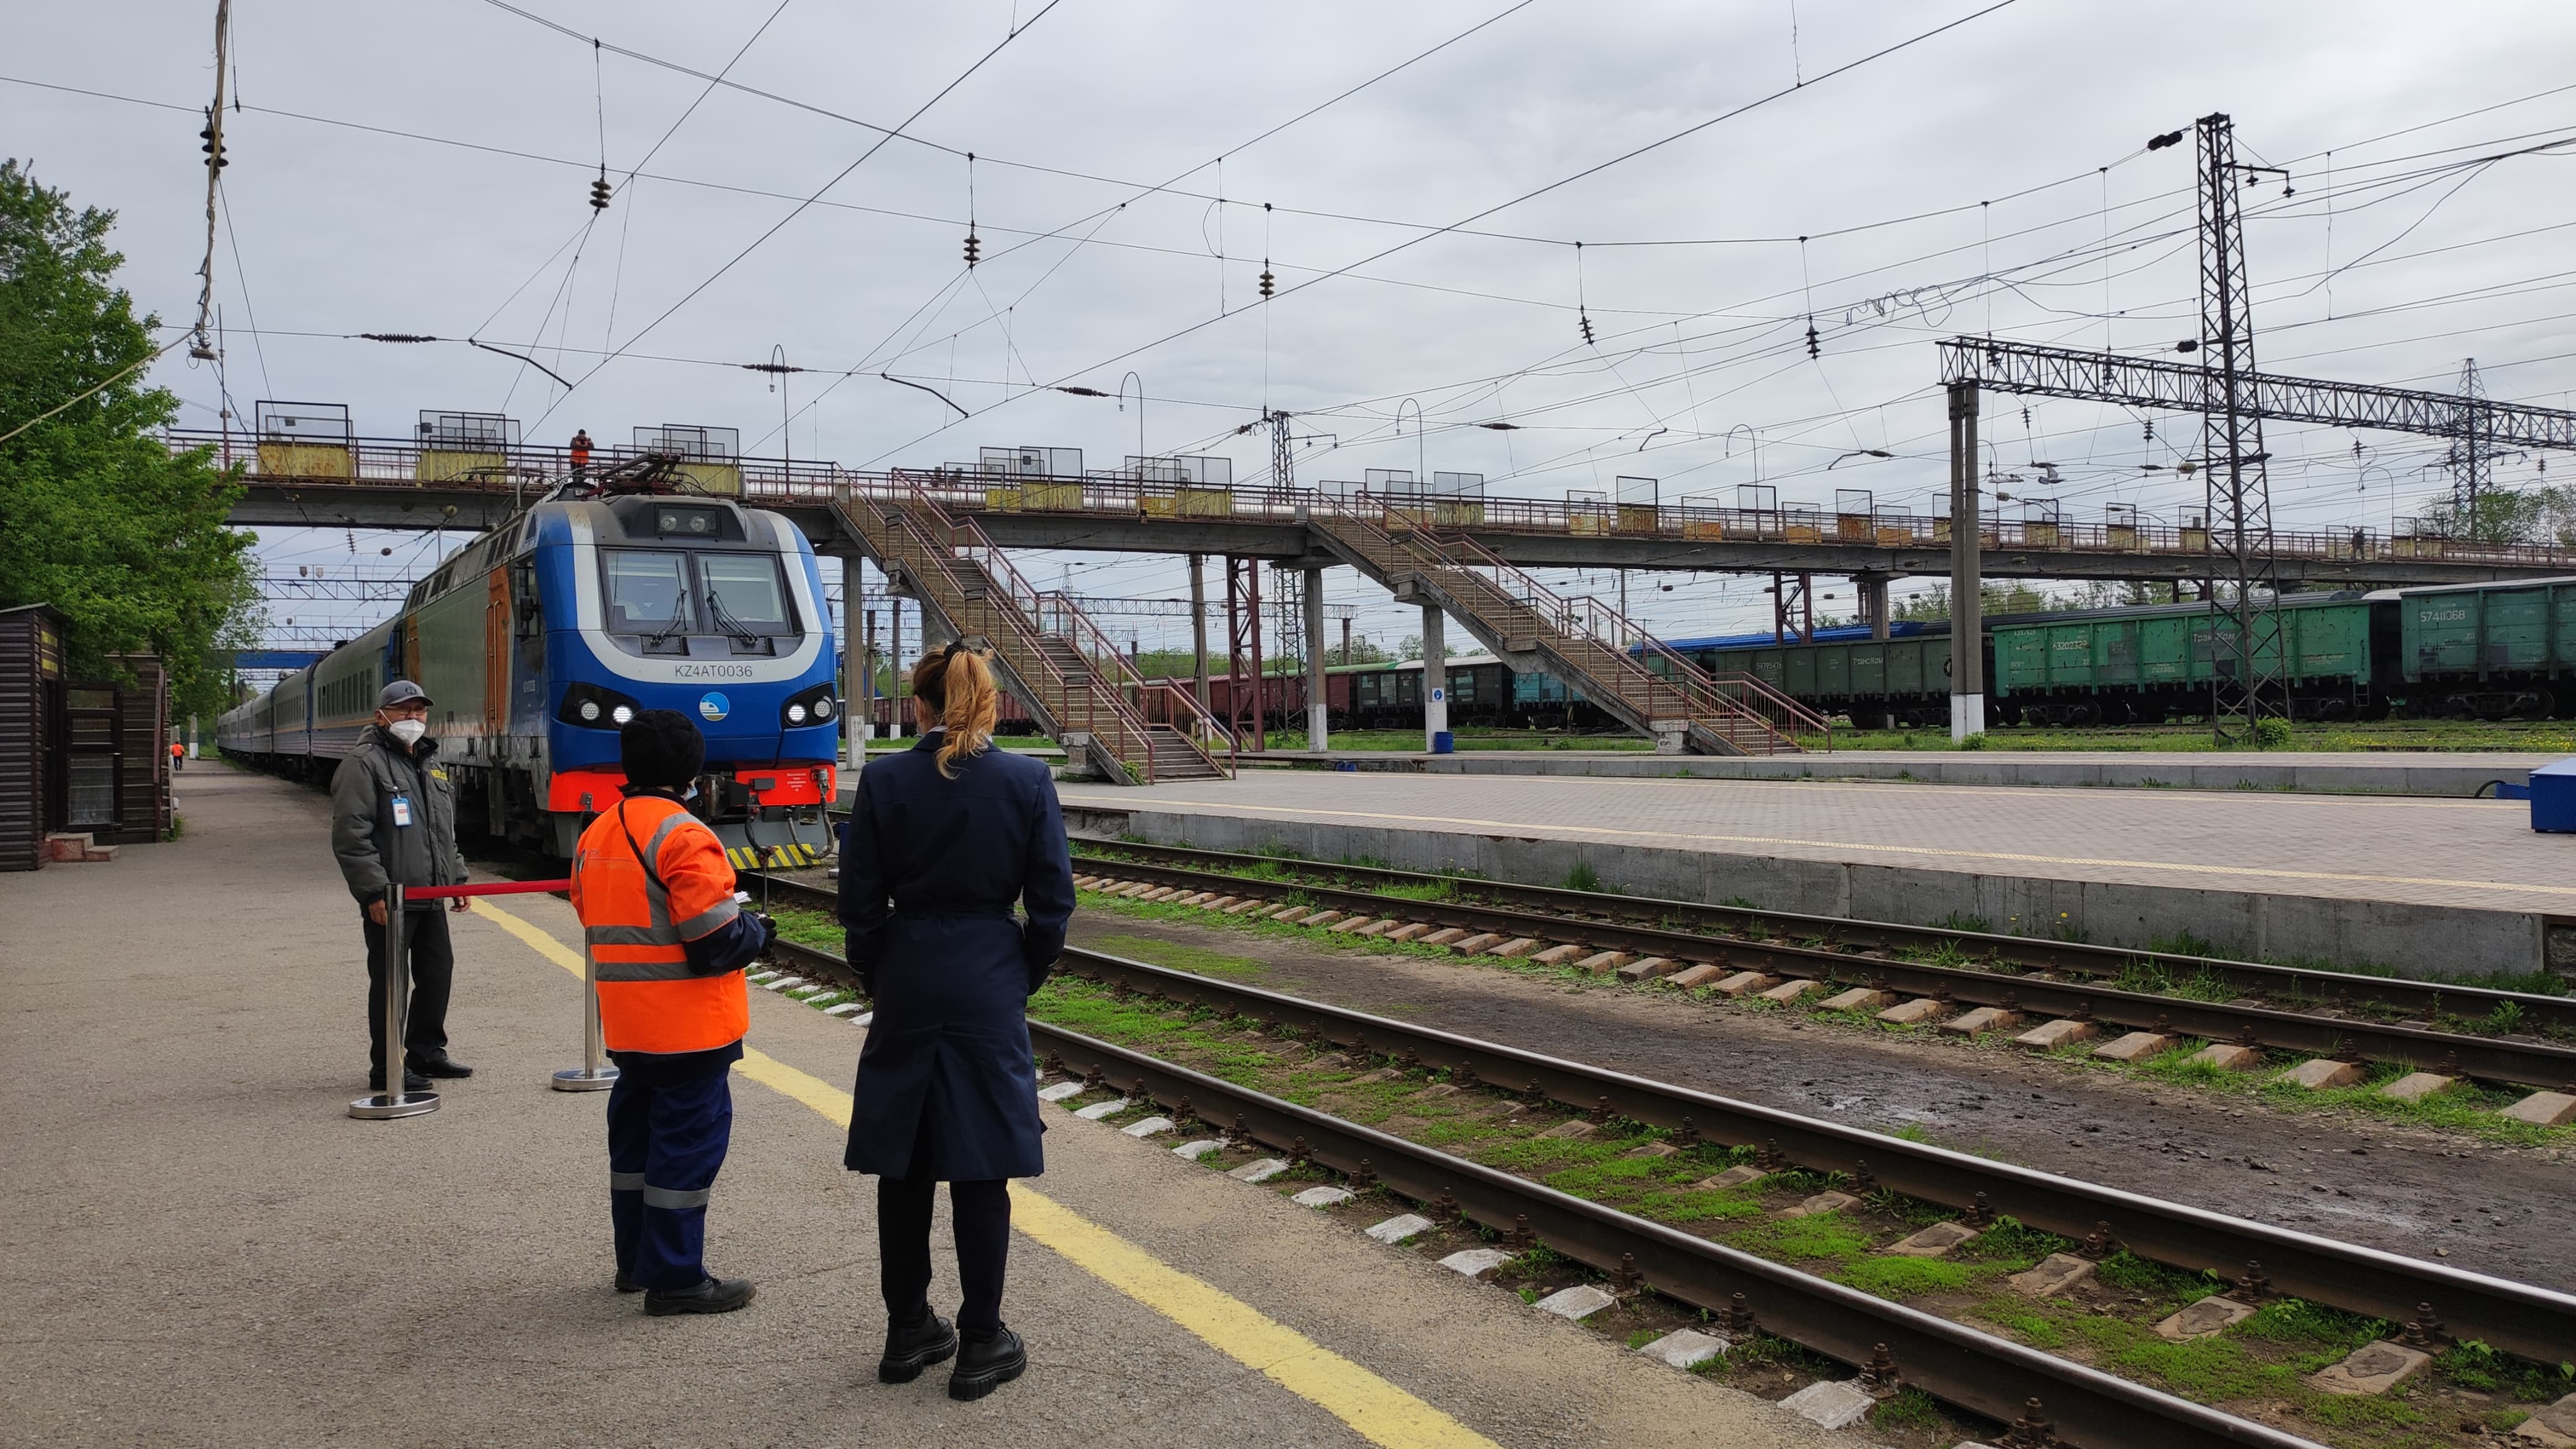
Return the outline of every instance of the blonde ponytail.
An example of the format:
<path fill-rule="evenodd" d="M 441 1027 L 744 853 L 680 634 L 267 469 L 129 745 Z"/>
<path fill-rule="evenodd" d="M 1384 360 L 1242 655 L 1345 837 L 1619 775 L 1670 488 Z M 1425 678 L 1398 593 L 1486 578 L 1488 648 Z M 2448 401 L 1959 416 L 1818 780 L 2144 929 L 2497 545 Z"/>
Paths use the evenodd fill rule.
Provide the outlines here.
<path fill-rule="evenodd" d="M 982 650 L 960 643 L 919 660 L 912 673 L 912 691 L 919 704 L 936 713 L 947 734 L 936 754 L 938 769 L 944 778 L 954 778 L 953 761 L 982 753 L 988 746 L 996 724 L 998 704 L 996 689 Z"/>

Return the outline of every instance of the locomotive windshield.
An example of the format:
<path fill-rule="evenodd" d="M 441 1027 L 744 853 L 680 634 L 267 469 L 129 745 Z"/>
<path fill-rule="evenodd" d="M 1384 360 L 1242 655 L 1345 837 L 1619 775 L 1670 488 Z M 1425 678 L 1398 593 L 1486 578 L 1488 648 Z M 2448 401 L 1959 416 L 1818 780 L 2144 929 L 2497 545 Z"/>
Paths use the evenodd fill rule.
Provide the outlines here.
<path fill-rule="evenodd" d="M 697 554 L 696 560 L 702 586 L 700 593 L 709 614 L 724 631 L 768 635 L 793 633 L 793 627 L 787 609 L 777 558 L 765 554 Z"/>
<path fill-rule="evenodd" d="M 603 550 L 607 627 L 611 632 L 635 634 L 684 633 L 692 630 L 694 592 L 689 586 L 686 555 L 675 551 Z"/>
<path fill-rule="evenodd" d="M 672 640 L 690 634 L 727 635 L 745 639 L 796 634 L 777 557 L 765 554 L 615 549 L 602 551 L 606 624 L 609 632 Z"/>

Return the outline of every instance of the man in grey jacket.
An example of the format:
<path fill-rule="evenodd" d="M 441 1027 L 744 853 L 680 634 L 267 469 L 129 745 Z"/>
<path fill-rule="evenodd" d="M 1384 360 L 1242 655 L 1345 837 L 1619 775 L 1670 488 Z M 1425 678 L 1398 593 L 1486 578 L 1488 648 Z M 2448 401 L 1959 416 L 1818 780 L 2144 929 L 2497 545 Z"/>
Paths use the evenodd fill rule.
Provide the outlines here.
<path fill-rule="evenodd" d="M 369 975 L 370 1090 L 385 1091 L 386 1057 L 383 1022 L 387 939 L 386 889 L 390 883 L 411 887 L 464 884 L 468 877 L 454 839 L 454 796 L 447 770 L 436 761 L 437 742 L 425 737 L 431 700 L 416 682 L 397 679 L 383 687 L 374 719 L 333 775 L 332 847 L 349 888 L 360 904 Z M 424 1090 L 429 1077 L 463 1078 L 472 1070 L 447 1056 L 444 1020 L 452 984 L 453 954 L 446 921 L 431 900 L 406 906 L 404 936 L 413 990 L 405 1026 L 404 1091 Z M 470 908 L 466 899 L 455 898 L 450 907 L 460 913 Z"/>

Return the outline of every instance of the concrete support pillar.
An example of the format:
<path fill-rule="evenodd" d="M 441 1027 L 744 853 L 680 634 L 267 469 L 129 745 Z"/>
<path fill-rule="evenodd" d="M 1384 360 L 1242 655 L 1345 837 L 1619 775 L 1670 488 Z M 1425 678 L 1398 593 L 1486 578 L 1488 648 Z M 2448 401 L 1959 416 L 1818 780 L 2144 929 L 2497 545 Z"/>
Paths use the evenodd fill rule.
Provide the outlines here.
<path fill-rule="evenodd" d="M 1437 604 L 1425 604 L 1422 608 L 1422 695 L 1425 713 L 1425 747 L 1427 751 L 1438 749 L 1440 737 L 1448 732 L 1448 724 L 1445 634 L 1445 615 Z"/>
<path fill-rule="evenodd" d="M 1951 656 L 1952 732 L 1954 740 L 1985 731 L 1985 715 L 1981 613 L 1981 514 L 1977 481 L 1978 384 L 1971 379 L 1950 383 L 1948 391 L 1951 456 Z"/>
<path fill-rule="evenodd" d="M 925 605 L 921 610 L 923 643 L 922 651 L 925 655 L 945 647 L 956 638 L 955 634 Z"/>
<path fill-rule="evenodd" d="M 1324 630 L 1323 568 L 1310 568 L 1303 571 L 1303 632 L 1306 656 L 1308 749 L 1319 752 L 1329 749 L 1328 682 L 1325 665 Z"/>
<path fill-rule="evenodd" d="M 902 738 L 912 733 L 913 727 L 909 712 L 909 673 L 903 649 L 903 603 L 900 596 L 888 594 L 889 624 L 886 651 L 890 669 L 891 688 L 889 738 Z"/>
<path fill-rule="evenodd" d="M 1861 620 L 1869 626 L 1871 637 L 1876 640 L 1887 640 L 1890 636 L 1889 593 L 1891 575 L 1871 573 L 1852 576 Z"/>
<path fill-rule="evenodd" d="M 1209 679 L 1208 624 L 1204 571 L 1204 554 L 1188 554 L 1188 566 L 1192 612 L 1193 660 L 1193 688 L 1196 701 L 1202 710 L 1208 709 L 1210 696 Z"/>
<path fill-rule="evenodd" d="M 864 764 L 867 732 L 863 710 L 867 680 L 867 658 L 861 623 L 863 615 L 863 562 L 855 555 L 844 555 L 841 559 L 843 605 L 841 627 L 843 689 L 840 704 L 845 757 L 852 768 Z"/>
<path fill-rule="evenodd" d="M 870 607 L 865 612 L 865 629 L 862 648 L 866 671 L 863 676 L 859 694 L 866 723 L 862 738 L 871 740 L 884 737 L 877 719 L 875 700 L 879 697 L 876 692 L 875 664 L 881 656 L 878 649 L 878 611 Z"/>

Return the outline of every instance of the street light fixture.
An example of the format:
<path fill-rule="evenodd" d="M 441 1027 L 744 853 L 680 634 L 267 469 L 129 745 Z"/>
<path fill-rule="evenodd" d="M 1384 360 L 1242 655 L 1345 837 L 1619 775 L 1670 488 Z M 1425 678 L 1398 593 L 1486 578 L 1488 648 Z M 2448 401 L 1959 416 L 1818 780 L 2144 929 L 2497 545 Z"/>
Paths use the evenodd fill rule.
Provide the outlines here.
<path fill-rule="evenodd" d="M 1862 449 L 1844 453 L 1828 464 L 1826 471 L 1830 471 L 1841 462 L 1856 457 L 1864 457 L 1883 460 L 1893 458 L 1893 454 L 1887 450 L 1877 449 Z"/>

